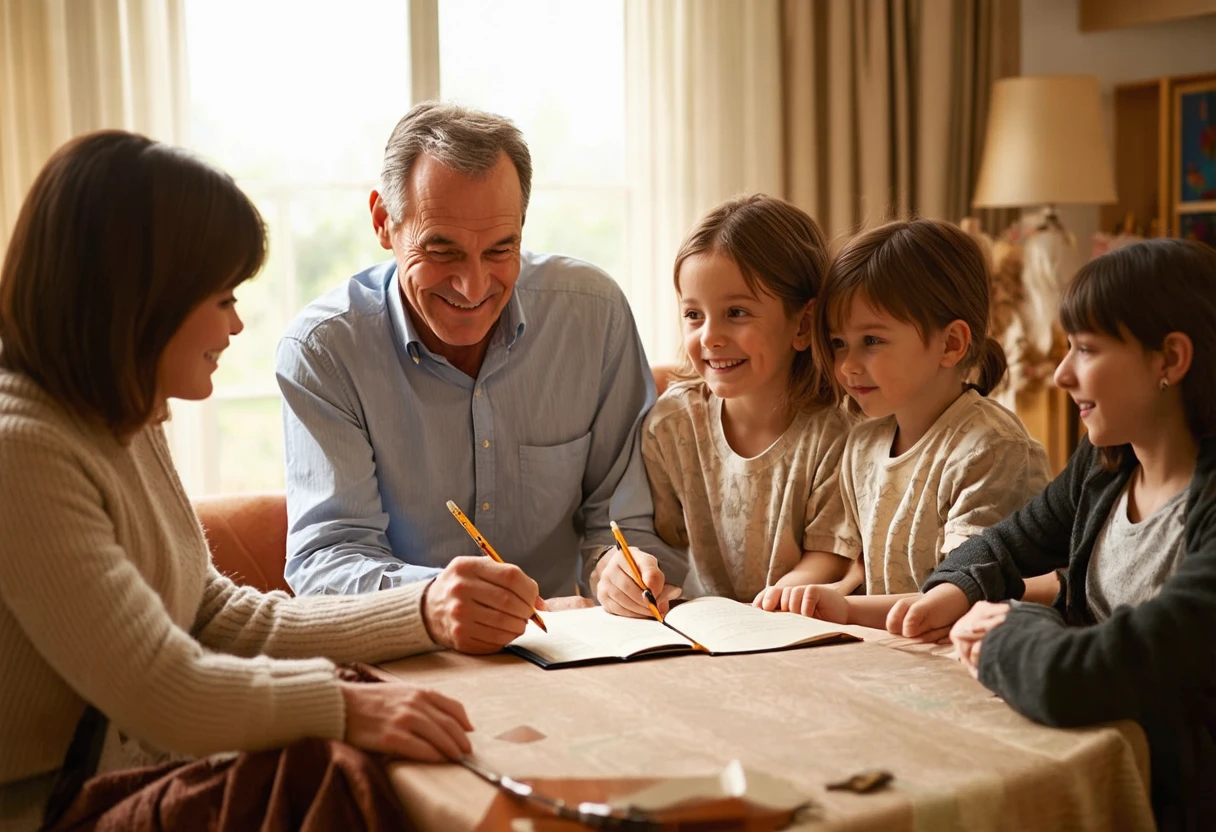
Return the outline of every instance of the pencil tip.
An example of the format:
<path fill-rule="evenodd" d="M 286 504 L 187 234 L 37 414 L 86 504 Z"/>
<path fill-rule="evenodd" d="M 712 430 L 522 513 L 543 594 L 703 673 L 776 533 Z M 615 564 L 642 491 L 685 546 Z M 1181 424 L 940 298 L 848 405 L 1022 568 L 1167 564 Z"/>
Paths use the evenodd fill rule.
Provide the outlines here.
<path fill-rule="evenodd" d="M 457 508 L 456 504 L 451 500 L 447 500 L 446 504 L 447 508 L 451 511 Z"/>

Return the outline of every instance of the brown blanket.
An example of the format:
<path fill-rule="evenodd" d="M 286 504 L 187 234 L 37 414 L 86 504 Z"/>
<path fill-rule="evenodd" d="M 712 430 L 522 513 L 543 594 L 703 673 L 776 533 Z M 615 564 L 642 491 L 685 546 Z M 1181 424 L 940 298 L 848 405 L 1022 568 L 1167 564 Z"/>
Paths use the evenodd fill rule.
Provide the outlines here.
<path fill-rule="evenodd" d="M 233 757 L 168 764 L 101 775 L 88 781 L 54 830 L 134 830 L 258 830 L 262 832 L 350 830 L 414 830 L 388 779 L 380 759 L 334 740 L 304 739 L 282 749 L 243 753 Z"/>

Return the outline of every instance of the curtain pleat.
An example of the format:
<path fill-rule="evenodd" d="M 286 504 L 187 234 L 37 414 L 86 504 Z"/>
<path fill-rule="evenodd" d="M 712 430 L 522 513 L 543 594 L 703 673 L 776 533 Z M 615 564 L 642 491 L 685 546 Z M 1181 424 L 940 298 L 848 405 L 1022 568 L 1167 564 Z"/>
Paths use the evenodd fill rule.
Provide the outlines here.
<path fill-rule="evenodd" d="M 1020 72 L 1019 0 L 782 0 L 786 196 L 818 219 L 829 235 L 837 238 L 888 219 L 913 214 L 956 221 L 967 215 L 978 215 L 988 230 L 995 231 L 1012 221 L 1012 211 L 971 211 L 970 201 L 981 158 L 992 81 Z"/>
<path fill-rule="evenodd" d="M 185 57 L 184 0 L 0 0 L 0 251 L 1 255 L 26 192 L 49 155 L 71 137 L 94 129 L 119 128 L 141 132 L 162 141 L 185 142 L 188 93 Z"/>
<path fill-rule="evenodd" d="M 626 0 L 626 47 L 627 165 L 631 197 L 627 235 L 629 267 L 623 281 L 644 342 L 659 345 L 653 361 L 668 361 L 675 357 L 679 331 L 671 269 L 679 246 L 691 226 L 714 205 L 738 193 L 759 191 L 782 196 L 786 180 L 786 135 L 784 127 L 781 0 Z"/>

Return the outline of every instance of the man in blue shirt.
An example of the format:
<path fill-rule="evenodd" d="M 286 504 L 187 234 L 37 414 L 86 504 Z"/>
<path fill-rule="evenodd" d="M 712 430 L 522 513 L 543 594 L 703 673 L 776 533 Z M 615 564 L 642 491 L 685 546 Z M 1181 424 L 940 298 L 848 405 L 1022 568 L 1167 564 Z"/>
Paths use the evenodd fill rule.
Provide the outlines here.
<path fill-rule="evenodd" d="M 472 652 L 495 651 L 521 633 L 541 597 L 573 594 L 577 585 L 591 588 L 613 612 L 646 610 L 616 551 L 608 520 L 617 520 L 663 605 L 678 595 L 688 561 L 658 539 L 637 434 L 642 416 L 654 401 L 654 386 L 627 302 L 617 285 L 595 266 L 568 258 L 522 252 L 521 237 L 531 184 L 531 160 L 521 133 L 506 119 L 448 104 L 426 103 L 413 108 L 396 127 L 386 149 L 380 189 L 370 194 L 373 231 L 394 260 L 367 269 L 303 309 L 278 346 L 276 372 L 284 400 L 289 528 L 286 579 L 298 594 L 369 592 L 417 580 L 432 580 L 421 601 L 423 617 L 436 643 Z M 483 558 L 444 504 L 450 498 L 460 507 L 508 563 Z"/>

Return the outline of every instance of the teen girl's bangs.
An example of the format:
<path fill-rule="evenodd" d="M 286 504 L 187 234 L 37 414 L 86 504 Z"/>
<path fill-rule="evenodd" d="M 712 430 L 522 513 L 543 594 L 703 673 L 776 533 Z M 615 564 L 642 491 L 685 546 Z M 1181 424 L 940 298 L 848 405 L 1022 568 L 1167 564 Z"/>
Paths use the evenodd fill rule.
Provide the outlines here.
<path fill-rule="evenodd" d="M 1113 259 L 1103 262 L 1104 258 L 1099 258 L 1082 267 L 1065 289 L 1060 302 L 1059 315 L 1061 326 L 1066 333 L 1071 334 L 1083 332 L 1106 335 L 1122 341 L 1129 310 L 1122 309 L 1116 284 L 1120 283 L 1118 272 L 1118 262 Z"/>

